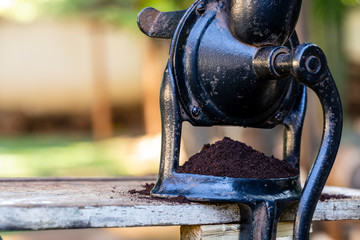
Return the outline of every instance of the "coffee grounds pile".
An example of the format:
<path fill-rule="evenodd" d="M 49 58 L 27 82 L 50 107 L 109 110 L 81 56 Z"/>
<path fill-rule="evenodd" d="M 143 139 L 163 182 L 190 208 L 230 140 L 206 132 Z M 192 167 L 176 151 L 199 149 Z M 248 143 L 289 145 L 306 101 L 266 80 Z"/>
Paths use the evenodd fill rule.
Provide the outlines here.
<path fill-rule="evenodd" d="M 154 188 L 155 184 L 151 183 L 152 184 L 147 183 L 141 187 L 144 187 L 144 189 L 138 191 L 134 189 L 127 191 L 131 194 L 135 194 L 137 193 L 141 195 L 150 196 L 150 191 Z M 178 203 L 191 203 L 185 196 L 181 195 L 178 195 L 180 196 L 169 198 L 152 198 L 161 201 L 167 202 Z"/>
<path fill-rule="evenodd" d="M 288 163 L 280 160 L 272 156 L 269 157 L 245 144 L 238 141 L 235 141 L 227 137 L 211 145 L 210 144 L 204 145 L 200 152 L 191 157 L 184 165 L 178 167 L 177 172 L 180 173 L 186 173 L 217 176 L 224 177 L 260 179 L 270 179 L 294 177 L 298 175 L 298 171 Z"/>

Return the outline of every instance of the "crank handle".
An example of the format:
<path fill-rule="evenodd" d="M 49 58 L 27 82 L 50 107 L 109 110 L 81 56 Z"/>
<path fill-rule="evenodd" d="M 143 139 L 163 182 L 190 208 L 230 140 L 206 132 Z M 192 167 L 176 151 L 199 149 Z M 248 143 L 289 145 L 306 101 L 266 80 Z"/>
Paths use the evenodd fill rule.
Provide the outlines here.
<path fill-rule="evenodd" d="M 336 157 L 340 142 L 343 122 L 341 100 L 336 86 L 327 64 L 325 55 L 320 48 L 312 44 L 302 44 L 296 48 L 293 55 L 291 73 L 297 81 L 311 88 L 317 95 L 322 105 L 324 122 L 323 127 L 323 133 L 321 145 L 316 159 L 306 181 L 297 211 L 295 219 L 294 234 L 294 239 L 308 239 L 311 222 L 316 205 L 334 162 Z"/>
<path fill-rule="evenodd" d="M 341 102 L 337 88 L 328 67 L 325 55 L 321 49 L 314 44 L 307 43 L 297 46 L 292 54 L 286 47 L 266 47 L 259 50 L 254 59 L 254 69 L 259 77 L 274 79 L 282 78 L 291 75 L 299 82 L 312 89 L 318 97 L 322 106 L 324 120 L 322 142 L 316 159 L 306 181 L 301 197 L 295 218 L 294 235 L 294 239 L 309 239 L 309 232 L 314 211 L 317 203 L 332 167 L 335 160 L 339 145 L 342 131 L 342 109 Z"/>
<path fill-rule="evenodd" d="M 171 39 L 173 36 L 177 26 L 180 20 L 183 16 L 186 10 L 179 11 L 165 12 L 161 12 L 154 8 L 149 7 L 142 10 L 138 15 L 137 22 L 140 29 L 143 33 L 150 37 L 155 38 L 160 38 Z"/>

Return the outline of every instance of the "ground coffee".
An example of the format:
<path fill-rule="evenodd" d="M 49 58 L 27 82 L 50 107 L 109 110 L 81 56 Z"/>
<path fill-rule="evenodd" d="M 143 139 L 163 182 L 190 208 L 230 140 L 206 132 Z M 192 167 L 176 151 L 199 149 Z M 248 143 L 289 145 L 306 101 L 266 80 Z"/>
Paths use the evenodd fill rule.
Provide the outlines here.
<path fill-rule="evenodd" d="M 153 183 L 147 183 L 141 187 L 145 188 L 141 190 L 138 190 L 134 189 L 127 191 L 131 194 L 135 194 L 138 193 L 138 194 L 146 196 L 150 196 L 150 191 L 154 188 L 155 184 Z M 178 195 L 180 196 L 169 198 L 152 198 L 161 201 L 176 203 L 190 203 L 190 202 L 185 196 L 181 195 Z"/>
<path fill-rule="evenodd" d="M 127 191 L 131 194 L 133 194 L 137 193 L 143 195 L 150 195 L 150 191 L 154 188 L 155 184 L 153 183 L 147 183 L 144 185 L 141 186 L 145 189 L 139 190 L 134 189 Z"/>
<path fill-rule="evenodd" d="M 319 201 L 325 201 L 333 199 L 347 199 L 351 197 L 341 194 L 330 194 L 325 193 L 321 194 L 321 195 L 319 199 Z"/>
<path fill-rule="evenodd" d="M 217 176 L 224 177 L 224 176 L 236 178 L 270 179 L 283 178 L 292 177 L 298 175 L 298 171 L 288 163 L 280 160 L 272 156 L 269 157 L 245 144 L 238 141 L 234 141 L 226 136 L 223 140 L 219 141 L 212 145 L 208 144 L 203 147 L 200 152 L 191 157 L 184 165 L 178 167 L 177 172 L 180 173 L 186 173 Z"/>

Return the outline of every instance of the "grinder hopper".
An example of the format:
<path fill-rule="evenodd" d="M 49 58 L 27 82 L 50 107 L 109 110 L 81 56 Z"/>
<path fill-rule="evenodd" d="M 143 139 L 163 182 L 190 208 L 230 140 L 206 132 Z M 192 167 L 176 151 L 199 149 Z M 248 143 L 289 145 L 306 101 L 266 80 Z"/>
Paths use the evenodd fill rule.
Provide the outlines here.
<path fill-rule="evenodd" d="M 171 39 L 170 55 L 161 86 L 160 99 L 162 126 L 162 145 L 159 178 L 152 192 L 153 196 L 166 198 L 182 195 L 193 201 L 237 202 L 240 206 L 244 228 L 243 236 L 247 239 L 275 239 L 277 222 L 283 211 L 291 204 L 300 200 L 296 215 L 294 231 L 294 239 L 307 239 L 314 210 L 335 159 L 340 140 L 342 128 L 342 113 L 341 104 L 337 89 L 327 66 L 325 55 L 316 45 L 308 43 L 300 45 L 294 30 L 300 10 L 301 0 L 244 1 L 234 0 L 197 0 L 187 10 L 174 12 L 160 12 L 153 8 L 146 8 L 139 13 L 138 24 L 141 30 L 150 37 Z M 250 179 L 208 176 L 175 172 L 179 162 L 180 143 L 182 122 L 187 121 L 196 126 L 228 125 L 261 128 L 272 128 L 279 124 L 284 125 L 284 160 L 299 170 L 301 134 L 306 107 L 306 87 L 311 88 L 317 95 L 322 105 L 324 114 L 323 137 L 319 152 L 303 189 L 300 187 L 299 177 L 275 179 Z"/>

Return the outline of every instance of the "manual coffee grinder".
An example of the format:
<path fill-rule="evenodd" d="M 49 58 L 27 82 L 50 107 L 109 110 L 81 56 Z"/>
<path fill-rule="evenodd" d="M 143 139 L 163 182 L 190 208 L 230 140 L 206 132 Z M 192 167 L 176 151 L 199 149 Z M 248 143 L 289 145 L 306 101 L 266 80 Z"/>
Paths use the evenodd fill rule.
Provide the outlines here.
<path fill-rule="evenodd" d="M 297 36 L 294 30 L 301 7 L 301 0 L 271 0 L 256 1 L 234 0 L 197 0 L 187 10 L 172 12 L 160 12 L 153 8 L 146 8 L 139 13 L 138 24 L 141 30 L 150 37 L 171 39 L 170 55 L 161 86 L 160 99 L 162 126 L 162 144 L 160 170 L 158 180 L 152 192 L 152 196 L 167 198 L 182 195 L 193 201 L 216 202 L 237 202 L 240 206 L 244 239 L 275 239 L 277 222 L 283 211 L 291 204 L 299 201 L 294 223 L 294 239 L 308 239 L 311 222 L 315 207 L 336 157 L 342 130 L 342 112 L 340 99 L 333 79 L 327 65 L 325 55 L 316 45 L 309 43 L 299 44 Z M 182 122 L 187 121 L 196 126 L 228 125 L 261 128 L 272 128 L 281 123 L 284 127 L 284 160 L 299 170 L 301 134 L 306 106 L 306 87 L 311 88 L 317 95 L 322 105 L 324 120 L 322 142 L 317 157 L 302 190 L 298 177 L 275 179 L 250 179 L 208 176 L 175 172 L 179 162 L 180 143 Z"/>

